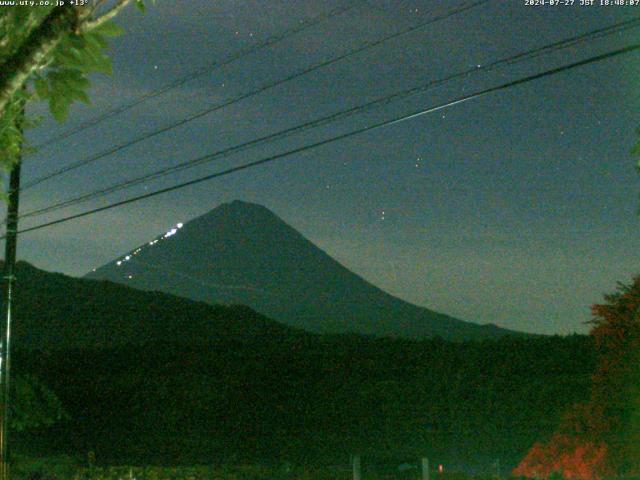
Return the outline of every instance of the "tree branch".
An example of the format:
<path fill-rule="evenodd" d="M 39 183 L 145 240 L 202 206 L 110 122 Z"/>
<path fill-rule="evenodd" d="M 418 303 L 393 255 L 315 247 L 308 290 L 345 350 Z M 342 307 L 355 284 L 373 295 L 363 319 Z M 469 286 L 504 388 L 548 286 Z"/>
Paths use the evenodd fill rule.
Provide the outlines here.
<path fill-rule="evenodd" d="M 16 52 L 0 65 L 0 116 L 4 115 L 7 106 L 12 97 L 25 83 L 34 70 L 44 63 L 66 33 L 72 32 L 76 29 L 78 20 L 78 10 L 71 5 L 67 5 L 54 8 L 38 27 L 33 30 Z"/>
<path fill-rule="evenodd" d="M 84 33 L 92 30 L 98 27 L 108 21 L 116 17 L 132 0 L 118 0 L 114 6 L 104 13 L 98 17 L 93 19 L 89 19 L 83 22 L 79 26 L 79 33 Z"/>
<path fill-rule="evenodd" d="M 79 34 L 93 30 L 116 16 L 129 4 L 132 0 L 118 0 L 113 6 L 97 18 L 88 18 L 84 17 L 92 12 L 69 4 L 55 7 L 28 36 L 22 44 L 7 60 L 0 64 L 0 116 L 4 116 L 8 104 L 16 93 L 26 82 L 35 69 L 47 63 L 53 51 L 66 34 Z"/>

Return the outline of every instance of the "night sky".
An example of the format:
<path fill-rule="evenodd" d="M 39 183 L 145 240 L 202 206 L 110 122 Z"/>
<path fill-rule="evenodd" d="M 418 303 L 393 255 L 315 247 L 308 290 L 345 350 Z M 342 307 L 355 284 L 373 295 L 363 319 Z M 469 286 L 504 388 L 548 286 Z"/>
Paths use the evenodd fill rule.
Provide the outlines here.
<path fill-rule="evenodd" d="M 263 204 L 347 267 L 383 289 L 406 300 L 469 321 L 534 332 L 563 334 L 588 332 L 589 306 L 640 272 L 638 222 L 640 183 L 631 151 L 640 121 L 640 53 L 631 53 L 503 91 L 253 169 L 89 217 L 21 236 L 18 257 L 45 269 L 79 276 L 167 230 L 234 198 Z M 27 211 L 288 127 L 463 70 L 640 15 L 640 7 L 526 6 L 524 0 L 494 0 L 200 119 L 24 192 L 20 211 Z M 35 144 L 115 106 L 121 105 L 207 64 L 349 2 L 341 1 L 160 0 L 143 15 L 132 7 L 118 19 L 127 33 L 113 42 L 114 77 L 95 76 L 91 106 L 74 106 L 68 123 L 61 126 L 47 119 L 28 135 Z M 175 121 L 201 109 L 454 8 L 466 1 L 373 0 L 352 3 L 354 8 L 267 49 L 212 72 L 25 159 L 23 182 Z M 468 93 L 640 41 L 640 28 L 489 73 L 479 74 L 339 122 L 103 198 L 21 223 L 26 227 L 270 155 Z"/>

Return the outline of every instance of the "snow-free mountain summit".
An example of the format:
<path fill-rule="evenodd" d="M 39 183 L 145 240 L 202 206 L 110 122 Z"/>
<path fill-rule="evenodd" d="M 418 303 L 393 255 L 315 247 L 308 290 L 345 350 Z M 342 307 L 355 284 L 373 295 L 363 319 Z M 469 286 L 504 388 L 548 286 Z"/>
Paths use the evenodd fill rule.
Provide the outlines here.
<path fill-rule="evenodd" d="M 490 325 L 481 325 L 467 322 L 411 304 L 384 292 L 340 264 L 263 206 L 239 201 L 221 205 L 207 213 L 186 223 L 181 224 L 88 274 L 88 278 L 109 280 L 145 290 L 155 290 L 209 303 L 244 304 L 278 321 L 314 332 L 331 333 L 351 332 L 371 335 L 416 338 L 440 337 L 453 340 L 492 338 L 513 332 Z"/>

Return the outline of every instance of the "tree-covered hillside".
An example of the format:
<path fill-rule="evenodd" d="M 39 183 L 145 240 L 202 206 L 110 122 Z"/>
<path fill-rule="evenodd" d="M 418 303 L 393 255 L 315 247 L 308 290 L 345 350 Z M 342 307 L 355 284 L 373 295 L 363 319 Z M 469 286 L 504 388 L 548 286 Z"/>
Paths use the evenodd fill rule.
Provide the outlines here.
<path fill-rule="evenodd" d="M 267 318 L 246 307 L 240 306 L 214 306 L 157 292 L 145 292 L 105 281 L 84 280 L 40 270 L 24 262 L 19 262 L 17 268 L 18 287 L 16 291 L 15 319 L 13 329 L 13 343 L 16 348 L 60 349 L 79 348 L 108 348 L 123 345 L 139 345 L 156 342 L 170 342 L 191 345 L 207 342 L 220 336 L 240 337 L 245 336 L 294 336 L 302 333 Z"/>
<path fill-rule="evenodd" d="M 515 465 L 535 441 L 552 432 L 566 406 L 586 398 L 594 363 L 591 341 L 586 337 L 505 337 L 499 340 L 458 343 L 436 339 L 417 341 L 349 335 L 314 335 L 279 324 L 245 307 L 214 306 L 155 292 L 144 292 L 105 281 L 77 279 L 41 271 L 24 263 L 19 264 L 14 341 L 14 373 L 37 376 L 58 396 L 69 418 L 36 435 L 26 432 L 18 437 L 20 449 L 31 453 L 64 452 L 85 457 L 88 451 L 95 451 L 99 462 L 179 464 L 259 462 L 342 463 L 357 451 L 369 462 L 392 463 L 425 455 L 447 465 L 486 466 L 501 457 L 503 466 Z"/>
<path fill-rule="evenodd" d="M 416 342 L 347 336 L 300 336 L 296 338 L 222 338 L 207 345 L 191 347 L 167 343 L 102 350 L 53 351 L 17 354 L 16 368 L 38 374 L 47 380 L 70 413 L 72 419 L 38 438 L 21 436 L 22 446 L 75 453 L 96 451 L 99 461 L 166 464 L 263 462 L 344 463 L 350 454 L 359 451 L 367 462 L 393 463 L 426 455 L 443 464 L 484 468 L 500 457 L 505 467 L 513 466 L 534 442 L 552 432 L 563 409 L 586 396 L 593 363 L 591 344 L 586 337 L 513 339 L 475 343 L 450 343 L 439 340 Z"/>

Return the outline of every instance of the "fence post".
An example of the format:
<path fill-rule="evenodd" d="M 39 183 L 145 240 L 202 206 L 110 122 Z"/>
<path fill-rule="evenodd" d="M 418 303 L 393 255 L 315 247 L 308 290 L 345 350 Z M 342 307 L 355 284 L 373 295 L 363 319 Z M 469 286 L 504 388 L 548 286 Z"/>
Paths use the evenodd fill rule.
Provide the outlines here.
<path fill-rule="evenodd" d="M 352 455 L 352 464 L 353 480 L 361 480 L 361 462 L 360 455 Z"/>
<path fill-rule="evenodd" d="M 427 457 L 423 457 L 421 460 L 421 467 L 422 477 L 421 475 L 422 480 L 429 480 L 429 461 Z"/>

